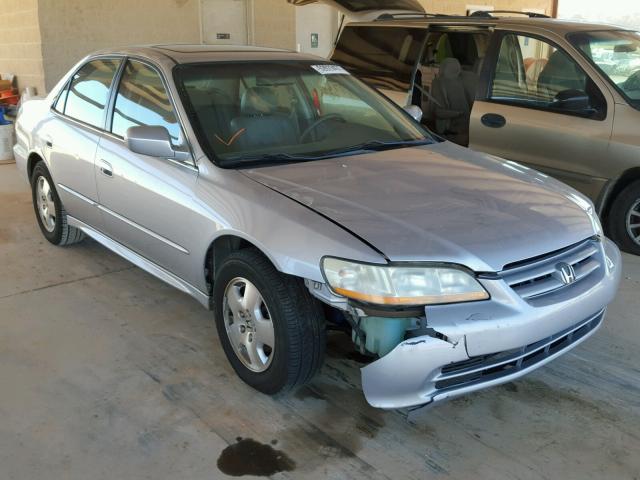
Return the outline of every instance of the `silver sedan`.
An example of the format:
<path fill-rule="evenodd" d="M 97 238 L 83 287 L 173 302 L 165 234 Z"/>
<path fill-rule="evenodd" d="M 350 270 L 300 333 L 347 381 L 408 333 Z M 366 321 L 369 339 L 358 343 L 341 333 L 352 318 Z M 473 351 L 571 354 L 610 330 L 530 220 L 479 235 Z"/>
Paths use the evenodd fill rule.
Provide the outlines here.
<path fill-rule="evenodd" d="M 519 164 L 476 153 L 440 139 L 421 127 L 417 108 L 402 110 L 333 63 L 291 52 L 258 48 L 167 45 L 99 52 L 80 61 L 45 98 L 25 102 L 17 119 L 16 161 L 32 188 L 36 218 L 43 234 L 53 245 L 70 245 L 88 236 L 213 309 L 220 340 L 232 367 L 245 382 L 267 395 L 282 392 L 309 381 L 322 365 L 327 328 L 344 330 L 369 361 L 362 369 L 363 392 L 371 405 L 384 408 L 416 407 L 510 380 L 525 374 L 569 350 L 597 330 L 616 291 L 621 272 L 619 250 L 604 236 L 591 202 L 571 188 Z"/>

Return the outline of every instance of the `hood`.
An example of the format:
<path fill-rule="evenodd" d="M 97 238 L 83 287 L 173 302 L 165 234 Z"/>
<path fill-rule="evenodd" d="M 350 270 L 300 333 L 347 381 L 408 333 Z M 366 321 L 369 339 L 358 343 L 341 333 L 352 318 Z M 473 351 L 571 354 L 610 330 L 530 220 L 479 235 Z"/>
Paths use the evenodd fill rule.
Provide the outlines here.
<path fill-rule="evenodd" d="M 439 144 L 364 154 L 332 159 L 245 170 L 245 175 L 331 219 L 376 247 L 392 261 L 436 261 L 462 264 L 476 271 L 501 271 L 505 265 L 558 250 L 594 235 L 594 227 L 586 211 L 591 205 L 587 199 L 569 187 L 542 174 L 514 162 L 504 161 L 445 142 Z"/>

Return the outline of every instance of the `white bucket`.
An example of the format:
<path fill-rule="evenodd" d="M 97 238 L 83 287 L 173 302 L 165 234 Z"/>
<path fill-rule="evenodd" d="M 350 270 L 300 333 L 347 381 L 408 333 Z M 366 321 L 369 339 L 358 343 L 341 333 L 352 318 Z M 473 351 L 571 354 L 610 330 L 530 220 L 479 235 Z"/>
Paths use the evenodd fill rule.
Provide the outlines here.
<path fill-rule="evenodd" d="M 0 161 L 4 161 L 13 160 L 14 131 L 14 127 L 13 123 L 4 125 L 0 125 Z"/>

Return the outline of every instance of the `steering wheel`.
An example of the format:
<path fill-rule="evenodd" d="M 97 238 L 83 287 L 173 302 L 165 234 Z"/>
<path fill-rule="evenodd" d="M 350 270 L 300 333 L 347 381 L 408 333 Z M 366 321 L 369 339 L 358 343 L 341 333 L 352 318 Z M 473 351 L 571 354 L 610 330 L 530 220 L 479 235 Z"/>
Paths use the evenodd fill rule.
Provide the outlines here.
<path fill-rule="evenodd" d="M 640 90 L 640 69 L 634 73 L 624 82 L 622 87 L 624 91 L 636 91 Z"/>
<path fill-rule="evenodd" d="M 304 130 L 299 139 L 300 143 L 304 143 L 308 136 L 320 126 L 330 120 L 336 120 L 342 123 L 346 123 L 345 119 L 342 115 L 338 114 L 328 114 L 318 118 L 310 125 Z"/>

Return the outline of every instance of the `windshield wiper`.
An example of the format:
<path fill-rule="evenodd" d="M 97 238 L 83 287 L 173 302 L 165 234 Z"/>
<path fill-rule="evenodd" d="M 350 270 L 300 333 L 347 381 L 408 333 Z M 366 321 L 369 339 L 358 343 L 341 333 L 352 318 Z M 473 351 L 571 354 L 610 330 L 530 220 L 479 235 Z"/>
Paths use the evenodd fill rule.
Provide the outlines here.
<path fill-rule="evenodd" d="M 225 164 L 233 165 L 252 166 L 263 163 L 271 165 L 281 163 L 288 163 L 315 160 L 323 158 L 325 156 L 315 156 L 295 155 L 284 153 L 275 153 L 271 154 L 266 154 L 250 156 L 230 158 L 224 160 Z"/>
<path fill-rule="evenodd" d="M 343 148 L 320 153 L 316 155 L 298 155 L 283 153 L 278 153 L 266 154 L 242 157 L 229 158 L 224 160 L 225 166 L 241 166 L 246 167 L 260 165 L 260 164 L 269 165 L 319 160 L 352 154 L 356 152 L 375 151 L 379 151 L 414 146 L 427 145 L 436 143 L 432 140 L 424 138 L 417 140 L 399 141 L 387 142 L 375 140 Z"/>
<path fill-rule="evenodd" d="M 376 140 L 362 143 L 329 152 L 327 154 L 337 154 L 358 151 L 381 151 L 399 148 L 404 148 L 414 146 L 428 145 L 435 143 L 433 140 L 425 138 L 424 139 L 400 141 L 390 141 L 388 142 Z"/>

